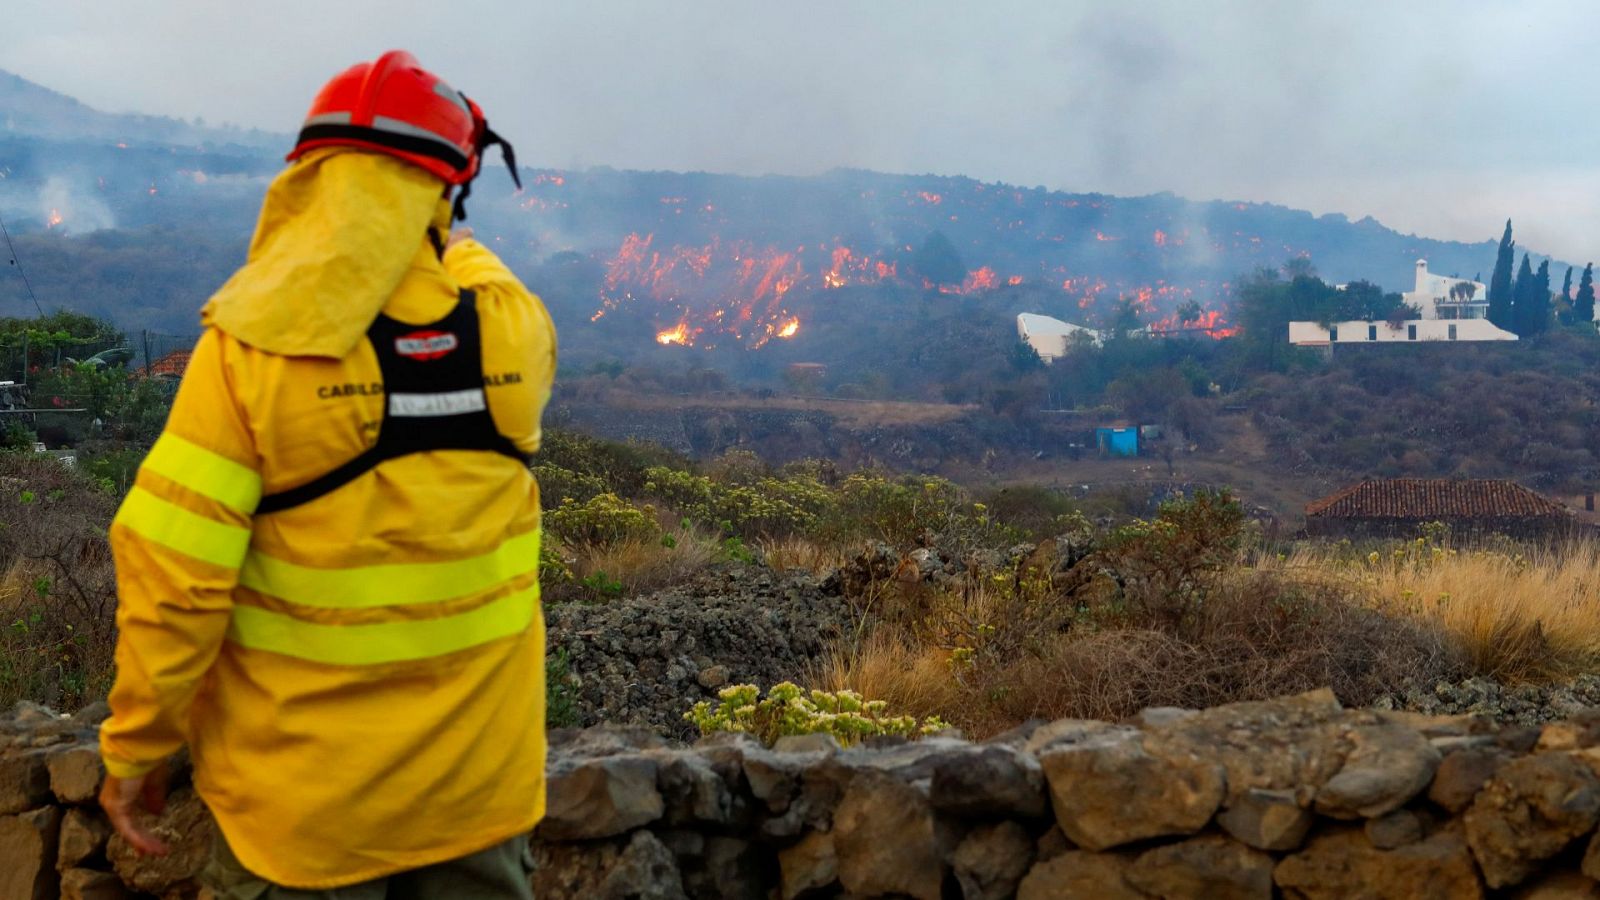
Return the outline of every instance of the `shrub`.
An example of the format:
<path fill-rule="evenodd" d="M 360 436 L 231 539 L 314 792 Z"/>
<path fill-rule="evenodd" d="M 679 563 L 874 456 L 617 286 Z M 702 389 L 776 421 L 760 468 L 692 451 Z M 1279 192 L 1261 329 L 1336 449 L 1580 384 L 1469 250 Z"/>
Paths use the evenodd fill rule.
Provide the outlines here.
<path fill-rule="evenodd" d="M 1228 491 L 1201 490 L 1192 498 L 1180 498 L 1164 503 L 1154 520 L 1137 520 L 1110 532 L 1099 554 L 1120 588 L 1121 597 L 1132 613 L 1160 618 L 1170 624 L 1195 610 L 1214 586 L 1217 575 L 1238 561 L 1244 542 L 1244 517 L 1242 508 Z"/>
<path fill-rule="evenodd" d="M 71 709 L 103 696 L 110 686 L 115 633 L 113 615 L 116 599 L 115 578 L 106 530 L 116 503 L 96 482 L 50 457 L 31 453 L 0 453 L 0 579 L 0 707 L 25 698 Z"/>
<path fill-rule="evenodd" d="M 624 496 L 636 496 L 643 492 L 647 469 L 656 466 L 687 468 L 688 459 L 661 446 L 636 442 L 618 443 L 563 430 L 552 430 L 545 433 L 536 460 L 537 465 L 548 465 L 580 477 L 594 479 L 604 486 L 604 491 Z"/>
<path fill-rule="evenodd" d="M 693 521 L 719 526 L 735 535 L 754 538 L 783 536 L 811 531 L 833 510 L 835 501 L 831 492 L 817 480 L 807 475 L 776 476 L 741 473 L 741 483 L 724 483 L 707 476 L 665 467 L 653 467 L 647 471 L 645 490 Z"/>
<path fill-rule="evenodd" d="M 661 529 L 651 507 L 638 507 L 612 493 L 603 493 L 581 503 L 565 497 L 560 505 L 544 514 L 545 528 L 568 544 L 606 546 L 632 540 L 659 540 Z"/>
<path fill-rule="evenodd" d="M 866 701 L 854 691 L 804 691 L 793 683 L 785 682 L 771 687 L 765 699 L 760 699 L 760 689 L 754 685 L 736 685 L 721 689 L 716 706 L 702 700 L 683 716 L 705 735 L 721 732 L 751 733 L 769 746 L 782 736 L 822 733 L 833 735 L 842 745 L 851 745 L 866 737 L 888 735 L 913 737 L 942 730 L 948 726 L 936 717 L 890 716 L 886 701 Z"/>
<path fill-rule="evenodd" d="M 552 463 L 541 462 L 532 466 L 531 470 L 539 486 L 541 505 L 546 510 L 558 507 L 561 503 L 569 500 L 584 504 L 601 494 L 613 492 L 610 486 L 600 477 L 593 474 L 568 470 Z"/>
<path fill-rule="evenodd" d="M 545 660 L 546 694 L 546 716 L 545 723 L 547 728 L 567 728 L 576 727 L 581 723 L 577 703 L 577 688 L 576 677 L 570 672 L 570 658 L 565 648 L 558 648 L 551 652 L 547 652 Z"/>

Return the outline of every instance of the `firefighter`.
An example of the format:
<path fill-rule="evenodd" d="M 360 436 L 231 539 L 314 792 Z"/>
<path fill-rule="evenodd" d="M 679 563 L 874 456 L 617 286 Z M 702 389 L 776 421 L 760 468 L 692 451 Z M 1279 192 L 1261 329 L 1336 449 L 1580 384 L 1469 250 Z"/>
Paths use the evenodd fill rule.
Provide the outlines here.
<path fill-rule="evenodd" d="M 528 897 L 527 835 L 544 812 L 544 636 L 538 589 L 540 504 L 526 457 L 535 450 L 555 368 L 555 334 L 545 308 L 470 231 L 450 232 L 486 148 L 498 142 L 515 178 L 514 158 L 475 104 L 397 50 L 338 74 L 318 94 L 285 170 L 270 184 L 246 264 L 205 304 L 200 338 L 165 427 L 110 528 L 119 588 L 117 675 L 100 744 L 108 776 L 100 800 L 119 833 L 141 853 L 166 852 L 145 811 L 158 811 L 165 793 L 166 760 L 186 743 L 192 755 L 195 787 L 221 827 L 205 876 L 219 897 Z"/>

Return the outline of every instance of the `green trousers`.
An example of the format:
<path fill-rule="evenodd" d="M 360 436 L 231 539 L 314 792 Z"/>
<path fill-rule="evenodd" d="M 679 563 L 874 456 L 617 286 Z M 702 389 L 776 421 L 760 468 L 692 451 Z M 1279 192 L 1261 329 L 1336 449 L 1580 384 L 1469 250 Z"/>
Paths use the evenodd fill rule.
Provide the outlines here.
<path fill-rule="evenodd" d="M 213 843 L 213 853 L 199 880 L 212 889 L 216 900 L 533 900 L 530 882 L 531 857 L 527 834 L 469 856 L 344 887 L 328 889 L 297 889 L 271 884 L 243 868 L 219 833 Z"/>

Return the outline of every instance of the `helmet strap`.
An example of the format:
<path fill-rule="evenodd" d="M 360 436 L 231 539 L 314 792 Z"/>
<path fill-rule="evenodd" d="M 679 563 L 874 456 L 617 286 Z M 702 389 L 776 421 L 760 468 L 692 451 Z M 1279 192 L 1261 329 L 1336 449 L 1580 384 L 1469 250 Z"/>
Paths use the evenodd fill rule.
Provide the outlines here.
<path fill-rule="evenodd" d="M 481 160 L 484 152 L 488 147 L 496 145 L 500 147 L 502 158 L 517 189 L 521 190 L 522 186 L 516 164 L 514 150 L 511 144 L 489 128 L 485 120 L 477 142 L 477 152 L 481 172 Z M 467 217 L 464 203 L 471 192 L 472 178 L 461 185 L 461 189 L 453 204 L 453 219 L 465 221 Z"/>

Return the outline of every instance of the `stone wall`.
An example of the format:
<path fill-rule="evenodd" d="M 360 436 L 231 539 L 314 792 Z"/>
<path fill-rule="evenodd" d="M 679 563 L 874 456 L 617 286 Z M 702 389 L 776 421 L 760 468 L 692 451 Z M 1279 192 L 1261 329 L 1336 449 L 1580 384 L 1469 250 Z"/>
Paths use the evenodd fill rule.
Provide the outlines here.
<path fill-rule="evenodd" d="M 593 729 L 552 734 L 549 815 L 534 837 L 535 893 L 540 898 L 617 898 L 875 896 L 1002 898 L 1319 898 L 1600 897 L 1600 774 L 1600 711 L 1537 727 L 1383 711 L 1346 710 L 1326 691 L 1202 711 L 1151 709 L 1127 724 L 1069 720 L 1034 724 L 982 744 L 947 737 L 845 750 L 818 736 L 786 739 L 770 750 L 742 736 L 720 736 L 687 748 L 670 746 L 649 731 Z M 92 752 L 94 710 L 70 719 L 22 706 L 0 725 L 0 898 L 197 896 L 192 877 L 207 849 L 209 825 L 191 791 L 180 787 L 160 827 L 181 849 L 165 861 L 137 860 L 107 829 L 92 800 L 99 771 Z"/>

